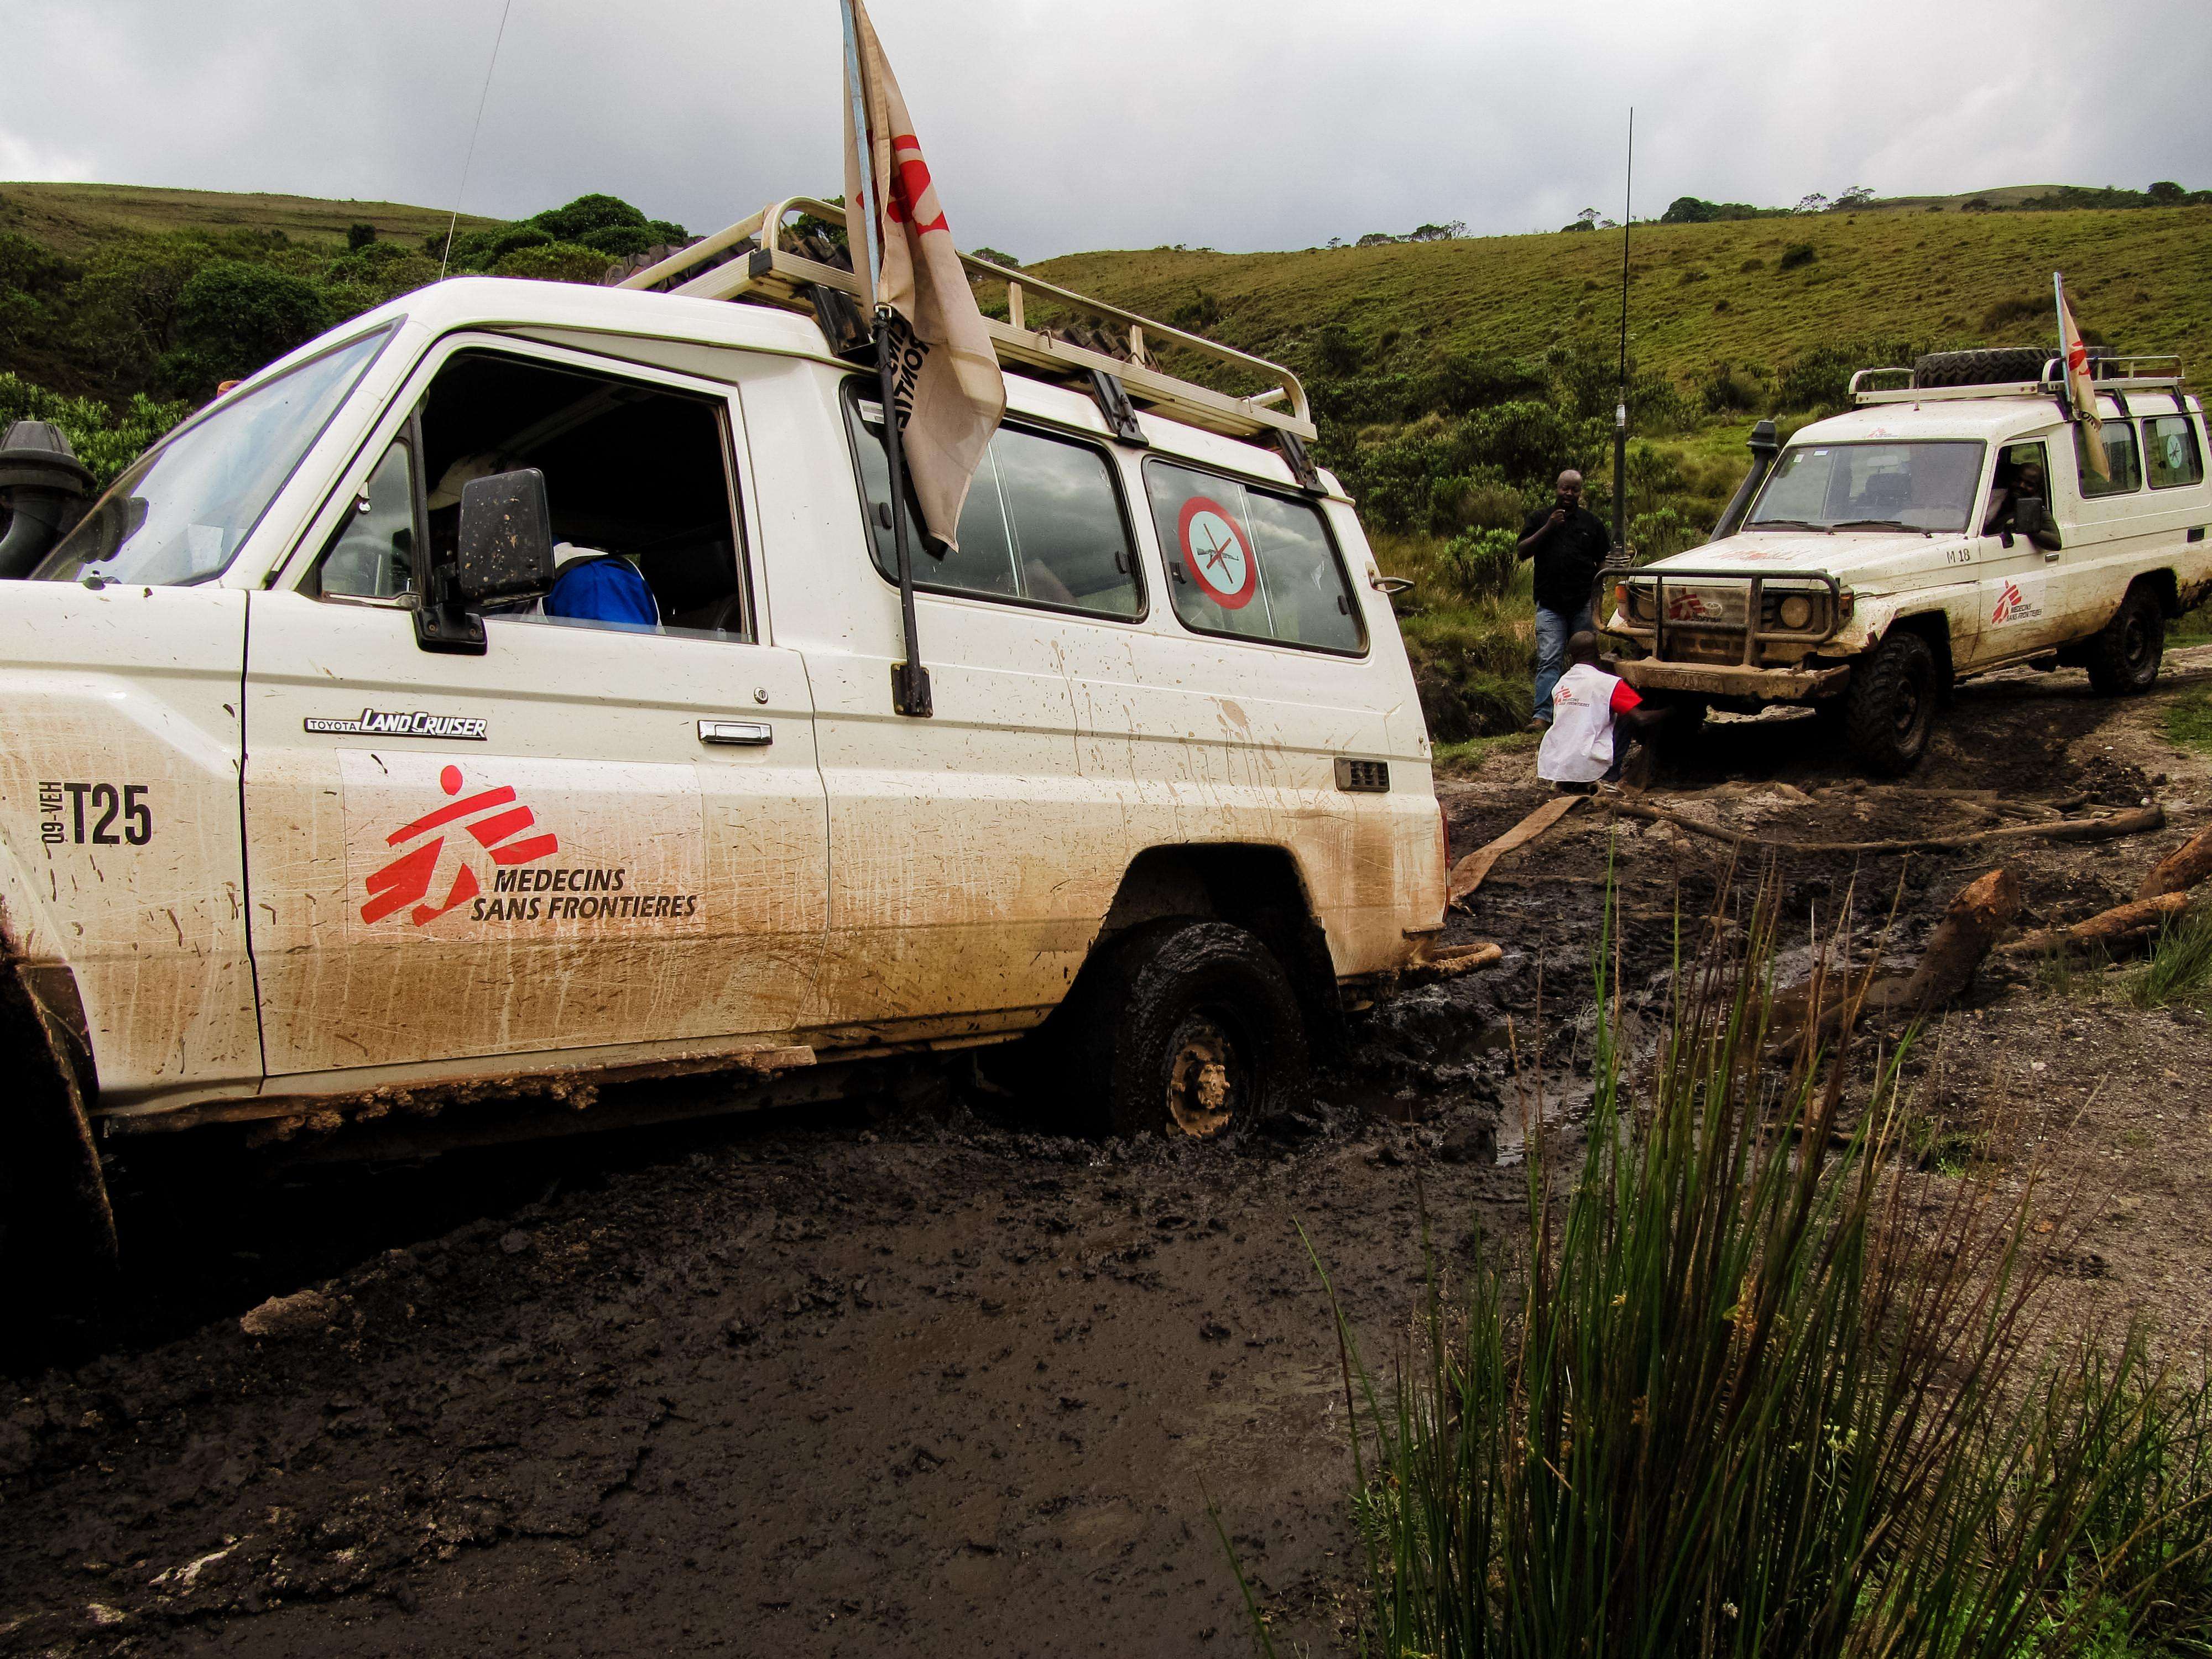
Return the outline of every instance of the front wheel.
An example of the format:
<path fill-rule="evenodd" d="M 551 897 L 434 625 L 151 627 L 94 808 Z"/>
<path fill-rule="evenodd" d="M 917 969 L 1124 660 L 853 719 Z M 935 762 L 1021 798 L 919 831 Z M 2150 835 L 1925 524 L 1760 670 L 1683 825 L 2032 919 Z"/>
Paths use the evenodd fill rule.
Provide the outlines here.
<path fill-rule="evenodd" d="M 1296 994 L 1280 963 L 1255 935 L 1229 923 L 1193 921 L 1149 927 L 1119 946 L 1085 1010 L 1073 1085 L 1091 1094 L 1096 1111 L 1115 1133 L 1212 1138 L 1237 1125 L 1262 1122 L 1303 1103 L 1310 1085 L 1310 1053 Z"/>
<path fill-rule="evenodd" d="M 2087 642 L 2085 664 L 2093 688 L 2106 696 L 2135 696 L 2148 690 L 2155 681 L 2162 661 L 2165 617 L 2157 594 L 2146 586 L 2131 586 L 2112 620 Z"/>
<path fill-rule="evenodd" d="M 1909 631 L 1895 631 L 1885 638 L 1854 671 L 1844 697 L 1843 727 L 1847 747 L 1862 765 L 1877 775 L 1895 776 L 1909 771 L 1917 763 L 1929 742 L 1939 687 L 1935 654 L 1923 637 Z"/>

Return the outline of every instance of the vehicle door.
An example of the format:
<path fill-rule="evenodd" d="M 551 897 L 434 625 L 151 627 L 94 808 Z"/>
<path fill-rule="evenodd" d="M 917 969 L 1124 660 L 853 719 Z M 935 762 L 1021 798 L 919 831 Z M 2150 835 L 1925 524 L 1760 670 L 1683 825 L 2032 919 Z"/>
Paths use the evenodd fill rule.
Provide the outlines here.
<path fill-rule="evenodd" d="M 2041 436 L 2000 444 L 1975 525 L 1979 642 L 1974 658 L 1979 663 L 2014 658 L 2070 638 L 2063 552 L 2047 551 L 2021 533 L 1988 530 L 2008 491 L 2019 491 L 2023 479 L 2042 478 L 2043 496 L 2056 519 L 2059 509 L 2053 501 L 2048 441 Z M 2062 537 L 2071 548 L 2072 534 L 2062 526 Z"/>
<path fill-rule="evenodd" d="M 606 1063 L 773 1040 L 811 1022 L 826 908 L 825 816 L 804 664 L 760 637 L 745 550 L 752 514 L 738 486 L 739 416 L 725 387 L 557 349 L 459 336 L 426 359 L 268 592 L 253 594 L 247 625 L 246 823 L 264 1047 L 271 1077 L 540 1055 Z M 622 589 L 656 621 L 609 622 L 563 580 L 544 601 L 486 617 L 481 655 L 424 649 L 418 641 L 415 597 L 425 562 L 451 552 L 463 482 L 526 465 L 544 471 L 562 570 L 593 572 L 584 590 Z"/>
<path fill-rule="evenodd" d="M 902 717 L 891 709 L 891 665 L 904 656 L 880 422 L 873 382 L 811 362 L 787 359 L 750 368 L 740 389 L 763 520 L 775 526 L 774 602 L 780 638 L 805 652 L 815 700 L 830 826 L 830 930 L 822 981 L 824 1016 L 851 1037 L 956 1038 L 1030 1025 L 1061 1000 L 1103 917 L 1121 871 L 1097 850 L 1099 807 L 1076 769 L 1073 706 L 1062 660 L 1071 631 L 1121 629 L 1140 605 L 1110 469 L 1099 447 L 1016 416 L 999 432 L 973 482 L 952 550 L 915 532 L 913 550 L 921 653 L 932 680 L 933 715 Z"/>

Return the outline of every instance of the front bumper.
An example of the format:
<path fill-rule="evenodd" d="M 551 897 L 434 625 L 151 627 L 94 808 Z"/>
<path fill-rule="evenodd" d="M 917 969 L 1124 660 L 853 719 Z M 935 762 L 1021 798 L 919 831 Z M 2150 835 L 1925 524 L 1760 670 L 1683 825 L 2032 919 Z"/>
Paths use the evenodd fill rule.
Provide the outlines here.
<path fill-rule="evenodd" d="M 1841 664 L 1814 668 L 1775 668 L 1692 664 L 1644 659 L 1619 662 L 1615 672 L 1640 692 L 1663 691 L 1717 697 L 1737 697 L 1760 702 L 1808 702 L 1840 691 L 1850 675 L 1850 665 Z"/>

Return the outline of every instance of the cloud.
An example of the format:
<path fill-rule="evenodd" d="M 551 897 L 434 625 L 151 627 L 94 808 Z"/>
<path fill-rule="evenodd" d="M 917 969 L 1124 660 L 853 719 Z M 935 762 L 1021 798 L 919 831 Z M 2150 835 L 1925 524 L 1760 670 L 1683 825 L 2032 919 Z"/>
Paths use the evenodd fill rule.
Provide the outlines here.
<path fill-rule="evenodd" d="M 2106 12 L 2044 0 L 1866 0 L 1853 8 L 1771 8 L 1751 24 L 1737 4 L 1592 0 L 1569 11 L 1468 0 L 1121 0 L 1110 11 L 1053 0 L 878 0 L 874 10 L 960 238 L 1034 258 L 1079 248 L 1183 242 L 1230 249 L 1294 246 L 1457 217 L 1480 232 L 1553 228 L 1586 204 L 1618 216 L 1627 108 L 1637 107 L 1637 210 L 1654 214 L 1680 193 L 1776 204 L 1863 182 L 1882 193 L 1954 192 L 2011 183 L 2212 183 L 2212 108 L 2196 93 L 2212 57 L 2200 0 L 2152 0 Z M 0 173 L 453 204 L 502 0 L 356 0 L 352 5 L 270 7 L 263 0 L 49 0 L 12 22 L 0 72 Z M 778 195 L 838 188 L 838 31 L 834 1 L 674 0 L 613 8 L 594 0 L 514 0 L 464 200 L 465 211 L 514 216 L 600 189 L 701 229 L 732 221 Z"/>

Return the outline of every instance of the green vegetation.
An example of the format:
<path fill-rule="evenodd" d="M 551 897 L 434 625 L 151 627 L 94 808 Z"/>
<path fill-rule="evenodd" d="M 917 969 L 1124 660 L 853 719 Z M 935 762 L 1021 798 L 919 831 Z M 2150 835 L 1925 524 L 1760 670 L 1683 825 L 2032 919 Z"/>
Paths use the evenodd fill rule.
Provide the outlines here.
<path fill-rule="evenodd" d="M 2212 908 L 2197 905 L 2162 928 L 2148 960 L 2129 977 L 2124 991 L 2130 1001 L 2138 1007 L 2149 1008 L 2176 1005 L 2203 1006 L 2212 998 Z"/>
<path fill-rule="evenodd" d="M 82 185 L 9 185 L 0 195 L 0 419 L 33 414 L 59 424 L 102 483 L 224 380 L 241 378 L 333 325 L 437 279 L 447 239 L 447 216 L 393 205 Z M 470 219 L 454 236 L 449 270 L 597 283 L 614 260 L 686 238 L 683 227 L 655 220 L 613 197 L 593 194 L 512 225 Z"/>
<path fill-rule="evenodd" d="M 2202 1651 L 2212 1592 L 2212 1384 L 2156 1369 L 2143 1333 L 2047 1334 L 2039 1312 L 2055 1268 L 2035 1225 L 2039 1186 L 1974 1164 L 1956 1176 L 1899 1168 L 1899 1054 L 1887 1055 L 1855 1117 L 1862 1066 L 1793 1046 L 1776 1062 L 1768 983 L 1781 905 L 1770 889 L 1743 929 L 1720 917 L 1682 974 L 1654 1063 L 1630 1071 L 1599 1021 L 1586 1160 L 1564 1176 L 1538 1124 L 1532 1128 L 1524 1224 L 1430 1267 L 1426 1310 L 1387 1380 L 1364 1361 L 1342 1305 L 1336 1304 L 1368 1593 L 1360 1650 L 1395 1659 L 1546 1659 L 1561 1654 L 1983 1656 Z M 1608 1002 L 1600 945 L 1597 1005 Z"/>
<path fill-rule="evenodd" d="M 1400 606 L 1434 733 L 1445 743 L 1514 730 L 1526 715 L 1532 616 L 1510 543 L 1565 465 L 1585 471 L 1593 510 L 1611 514 L 1611 416 L 1618 389 L 1619 244 L 1607 235 L 1468 238 L 1449 222 L 1306 252 L 1233 255 L 1184 248 L 1066 256 L 1035 267 L 1041 275 L 1296 367 L 1305 379 L 1321 434 L 1316 452 L 1358 498 L 1383 571 L 1418 581 Z M 1771 414 L 1787 429 L 1842 404 L 1851 371 L 1931 349 L 2032 340 L 2049 335 L 2047 271 L 2063 265 L 2079 312 L 2100 337 L 2135 349 L 2212 353 L 2212 276 L 2192 252 L 2212 230 L 2212 209 L 2163 184 L 2090 209 L 2070 186 L 2021 186 L 1963 198 L 1872 199 L 1858 188 L 1784 212 L 1680 198 L 1662 222 L 1636 227 L 1630 292 L 1628 538 L 1642 557 L 1674 553 L 1699 543 L 1742 474 L 1748 422 Z M 103 425 L 72 404 L 71 438 L 141 430 L 150 399 L 198 399 L 316 331 L 434 279 L 447 245 L 445 215 L 410 206 L 88 185 L 9 185 L 0 190 L 0 373 L 111 411 Z M 511 223 L 464 220 L 452 240 L 450 269 L 595 283 L 611 264 L 684 239 L 684 229 L 602 194 Z"/>
<path fill-rule="evenodd" d="M 2178 746 L 2212 751 L 2212 693 L 2200 690 L 2187 692 L 2170 703 L 2164 713 L 2166 735 Z M 2190 612 L 2190 618 L 2202 618 L 2202 611 Z"/>

